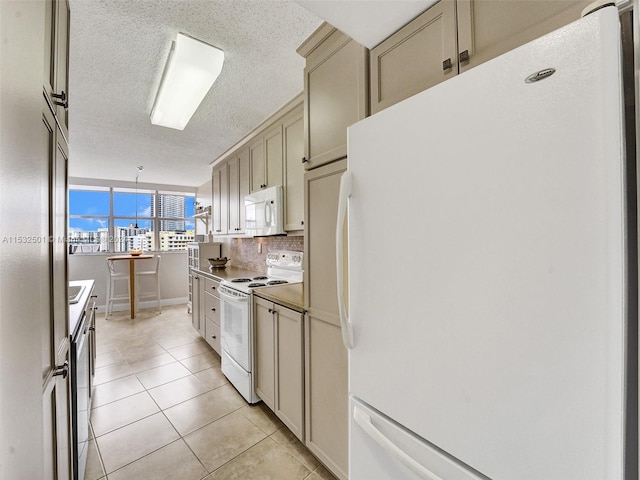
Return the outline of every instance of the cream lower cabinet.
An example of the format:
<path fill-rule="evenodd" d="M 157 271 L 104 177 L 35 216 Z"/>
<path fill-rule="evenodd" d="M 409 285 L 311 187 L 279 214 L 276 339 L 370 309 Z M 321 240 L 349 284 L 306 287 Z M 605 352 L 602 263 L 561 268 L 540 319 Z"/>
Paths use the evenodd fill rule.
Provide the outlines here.
<path fill-rule="evenodd" d="M 304 367 L 303 344 L 303 314 L 294 310 L 254 296 L 254 337 L 255 359 L 255 388 L 258 395 L 264 402 L 299 439 L 304 441 Z"/>
<path fill-rule="evenodd" d="M 581 11 L 592 0 L 525 0 L 515 1 L 493 0 L 442 0 L 370 51 L 370 106 L 372 114 L 491 59 L 580 18 Z"/>
<path fill-rule="evenodd" d="M 219 354 L 221 353 L 220 316 L 220 301 L 218 291 L 220 281 L 214 278 L 209 277 L 195 271 L 191 270 L 192 307 L 191 311 L 192 317 L 192 325 L 214 350 Z"/>
<path fill-rule="evenodd" d="M 344 480 L 348 479 L 348 374 L 347 351 L 342 342 L 336 294 L 335 242 L 338 196 L 341 174 L 346 170 L 346 159 L 306 172 L 305 177 L 305 265 L 304 269 L 305 327 L 305 444 L 325 465 L 337 477 Z"/>
<path fill-rule="evenodd" d="M 220 281 L 205 277 L 202 291 L 201 318 L 204 323 L 204 337 L 208 344 L 220 355 L 221 353 L 221 339 L 220 316 L 220 301 L 218 291 Z"/>

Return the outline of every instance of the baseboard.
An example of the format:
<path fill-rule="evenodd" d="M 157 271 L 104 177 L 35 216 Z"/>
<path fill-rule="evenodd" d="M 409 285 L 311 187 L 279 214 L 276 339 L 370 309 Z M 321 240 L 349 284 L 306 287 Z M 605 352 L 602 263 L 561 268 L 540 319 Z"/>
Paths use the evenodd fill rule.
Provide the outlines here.
<path fill-rule="evenodd" d="M 160 303 L 162 307 L 166 306 L 179 305 L 184 304 L 185 308 L 188 301 L 188 297 L 181 297 L 177 298 L 167 299 L 162 299 Z M 156 308 L 157 306 L 157 301 L 152 300 L 150 301 L 141 301 L 138 305 L 139 309 Z M 119 304 L 115 304 L 111 307 L 113 312 L 120 311 L 129 311 L 130 308 L 129 303 L 123 303 Z M 106 313 L 106 305 L 102 305 L 97 308 L 97 313 Z"/>

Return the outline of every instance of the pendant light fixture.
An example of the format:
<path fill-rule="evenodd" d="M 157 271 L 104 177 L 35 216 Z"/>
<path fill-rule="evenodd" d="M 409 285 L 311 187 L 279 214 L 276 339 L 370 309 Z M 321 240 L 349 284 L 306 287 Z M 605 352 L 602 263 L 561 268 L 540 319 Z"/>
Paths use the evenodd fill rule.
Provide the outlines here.
<path fill-rule="evenodd" d="M 224 52 L 213 46 L 182 33 L 178 33 L 176 38 L 173 42 L 151 113 L 151 123 L 156 125 L 183 130 L 222 70 L 224 59 Z"/>
<path fill-rule="evenodd" d="M 144 166 L 138 166 L 135 181 L 135 227 L 136 231 L 135 233 L 137 236 L 138 222 L 138 180 L 140 173 L 144 170 Z"/>

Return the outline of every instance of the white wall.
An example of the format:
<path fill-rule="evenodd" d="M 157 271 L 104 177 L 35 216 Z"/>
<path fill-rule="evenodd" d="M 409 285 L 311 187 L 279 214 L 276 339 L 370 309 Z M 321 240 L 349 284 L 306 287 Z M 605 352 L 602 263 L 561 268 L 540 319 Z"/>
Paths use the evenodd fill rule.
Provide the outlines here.
<path fill-rule="evenodd" d="M 160 272 L 161 305 L 186 304 L 188 296 L 188 272 L 187 251 L 183 252 L 161 252 Z M 98 296 L 97 301 L 100 312 L 105 308 L 108 274 L 106 258 L 114 254 L 104 254 L 83 254 L 69 255 L 69 280 L 77 280 L 92 279 L 96 281 L 95 292 Z M 143 291 L 151 291 L 155 288 L 148 278 L 143 278 L 140 286 Z M 119 282 L 118 289 L 115 294 L 127 294 L 126 282 Z M 129 308 L 127 302 L 114 303 L 114 310 L 125 310 Z M 141 302 L 140 308 L 154 308 L 156 304 L 154 300 Z M 117 268 L 128 269 L 128 261 L 119 261 Z M 146 261 L 138 260 L 136 264 L 136 269 L 143 269 Z"/>

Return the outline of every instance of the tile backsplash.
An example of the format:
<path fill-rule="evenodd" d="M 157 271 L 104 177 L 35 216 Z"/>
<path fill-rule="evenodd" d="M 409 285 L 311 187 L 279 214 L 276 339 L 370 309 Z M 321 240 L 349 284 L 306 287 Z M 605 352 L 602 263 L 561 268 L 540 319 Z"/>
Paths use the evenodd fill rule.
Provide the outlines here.
<path fill-rule="evenodd" d="M 223 255 L 229 257 L 229 265 L 261 272 L 266 272 L 266 256 L 269 251 L 280 250 L 304 251 L 304 236 L 273 236 L 271 237 L 239 238 L 215 238 L 215 241 L 219 241 L 223 243 Z M 259 244 L 262 244 L 262 250 L 259 254 Z"/>

